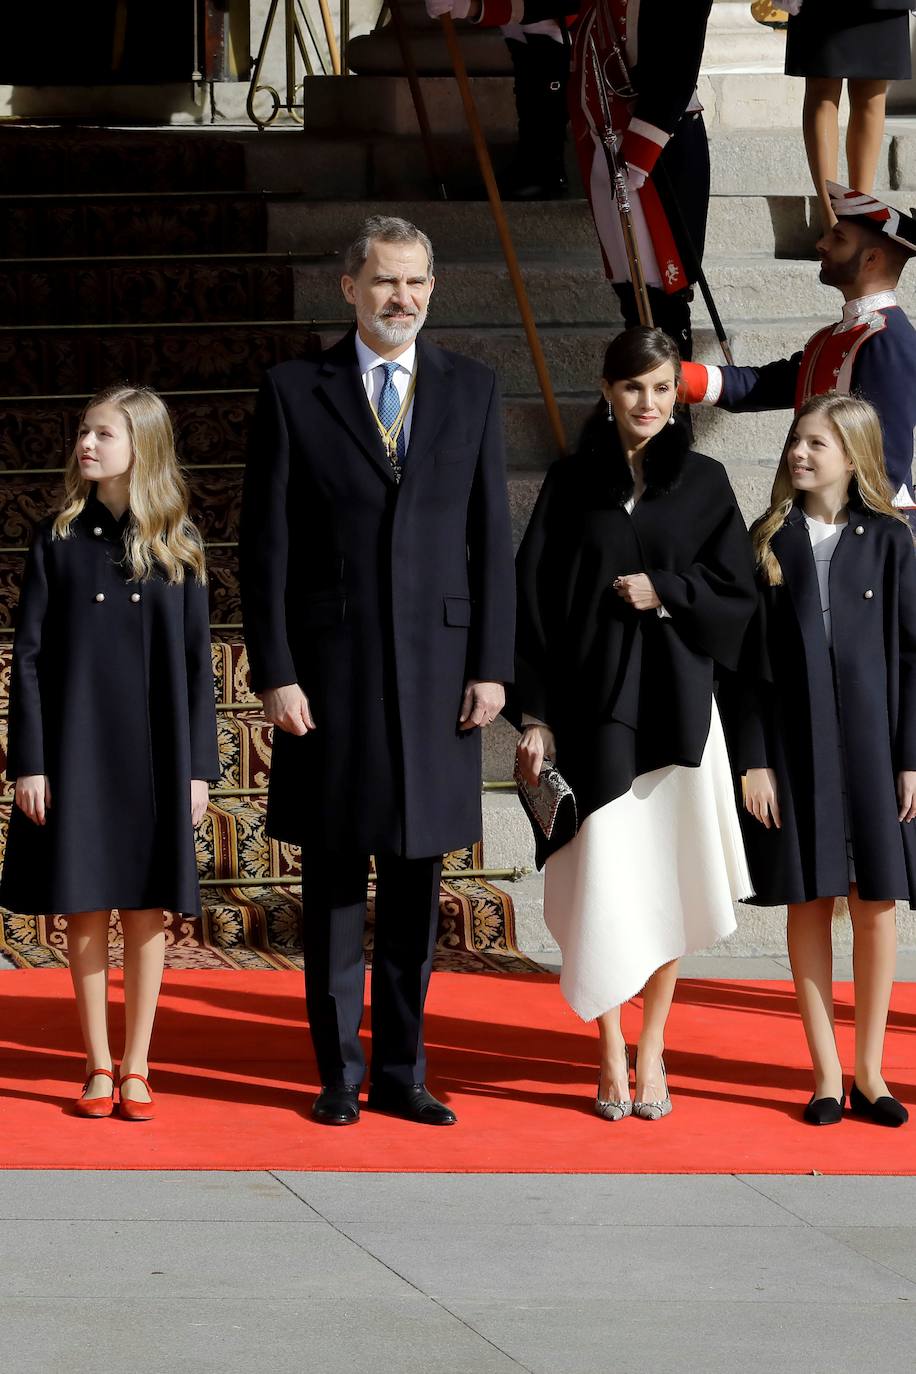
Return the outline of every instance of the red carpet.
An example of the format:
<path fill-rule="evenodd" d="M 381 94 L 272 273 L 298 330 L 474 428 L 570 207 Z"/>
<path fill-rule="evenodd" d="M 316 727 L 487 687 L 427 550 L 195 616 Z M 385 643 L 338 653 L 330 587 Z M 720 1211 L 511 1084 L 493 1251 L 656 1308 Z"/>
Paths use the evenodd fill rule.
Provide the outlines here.
<path fill-rule="evenodd" d="M 549 975 L 439 974 L 433 977 L 427 1017 L 432 1087 L 455 1107 L 459 1126 L 436 1131 L 365 1111 L 360 1126 L 346 1129 L 320 1128 L 308 1118 L 316 1077 L 305 1024 L 301 974 L 274 972 L 168 972 L 162 997 L 151 1071 L 160 1113 L 152 1124 L 82 1121 L 69 1112 L 83 1068 L 68 973 L 24 970 L 0 974 L 6 1036 L 0 1043 L 0 1165 L 19 1168 L 272 1169 L 493 1172 L 732 1172 L 915 1173 L 916 1169 L 916 984 L 900 984 L 895 991 L 886 1062 L 888 1081 L 915 1114 L 913 1124 L 896 1132 L 849 1120 L 829 1130 L 805 1127 L 798 1116 L 811 1090 L 803 1039 L 790 983 L 682 981 L 670 1022 L 668 1066 L 675 1111 L 661 1123 L 605 1123 L 592 1113 L 597 1045 L 594 1028 L 576 1021 Z M 852 1063 L 852 1018 L 849 985 L 837 986 L 843 1063 Z M 114 981 L 113 1038 L 122 1036 L 119 974 Z M 630 1040 L 638 1009 L 623 1011 Z"/>

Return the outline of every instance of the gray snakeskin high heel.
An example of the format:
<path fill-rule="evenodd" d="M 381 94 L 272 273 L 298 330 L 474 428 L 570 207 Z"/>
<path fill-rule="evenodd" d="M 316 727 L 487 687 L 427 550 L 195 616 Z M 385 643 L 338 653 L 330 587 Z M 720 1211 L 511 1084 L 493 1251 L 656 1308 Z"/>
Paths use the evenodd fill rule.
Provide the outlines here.
<path fill-rule="evenodd" d="M 625 1100 L 602 1099 L 596 1094 L 595 1110 L 598 1115 L 609 1121 L 616 1122 L 630 1116 L 633 1111 L 633 1101 L 628 1095 Z M 627 1079 L 629 1083 L 630 1070 L 628 1048 L 625 1050 Z M 600 1095 L 600 1071 L 599 1073 L 599 1093 Z"/>
<path fill-rule="evenodd" d="M 672 1110 L 672 1104 L 668 1088 L 664 1059 L 662 1058 L 660 1063 L 665 1092 L 665 1098 L 660 1101 L 634 1101 L 633 1106 L 633 1114 L 642 1120 L 656 1121 L 670 1114 Z M 633 1065 L 638 1064 L 638 1055 Z"/>

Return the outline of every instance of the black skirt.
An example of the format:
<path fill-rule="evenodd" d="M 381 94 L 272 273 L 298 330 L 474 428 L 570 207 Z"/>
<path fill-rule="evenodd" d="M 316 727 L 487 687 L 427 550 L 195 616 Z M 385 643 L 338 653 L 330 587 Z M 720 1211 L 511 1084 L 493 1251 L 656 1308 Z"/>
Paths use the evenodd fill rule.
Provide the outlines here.
<path fill-rule="evenodd" d="M 784 72 L 789 76 L 847 78 L 869 80 L 909 80 L 911 76 L 911 58 L 908 15 L 908 9 L 874 9 L 856 0 L 804 0 L 800 13 L 789 18 Z"/>

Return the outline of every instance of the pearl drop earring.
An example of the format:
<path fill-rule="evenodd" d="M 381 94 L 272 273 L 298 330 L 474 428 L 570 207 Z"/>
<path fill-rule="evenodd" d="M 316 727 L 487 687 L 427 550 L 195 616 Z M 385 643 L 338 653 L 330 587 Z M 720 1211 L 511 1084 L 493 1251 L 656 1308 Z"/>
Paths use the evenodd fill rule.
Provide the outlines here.
<path fill-rule="evenodd" d="M 670 425 L 674 425 L 676 421 L 675 420 L 675 416 L 673 410 L 669 417 L 667 423 Z"/>

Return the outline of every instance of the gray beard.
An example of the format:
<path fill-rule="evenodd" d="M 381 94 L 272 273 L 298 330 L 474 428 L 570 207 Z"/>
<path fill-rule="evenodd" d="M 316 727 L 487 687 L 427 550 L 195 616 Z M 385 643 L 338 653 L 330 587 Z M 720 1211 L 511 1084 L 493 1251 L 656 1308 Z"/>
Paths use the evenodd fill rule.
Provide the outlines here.
<path fill-rule="evenodd" d="M 397 323 L 382 316 L 357 311 L 357 319 L 366 332 L 377 337 L 390 346 L 408 345 L 415 339 L 426 321 L 427 310 L 425 309 L 407 323 Z"/>

